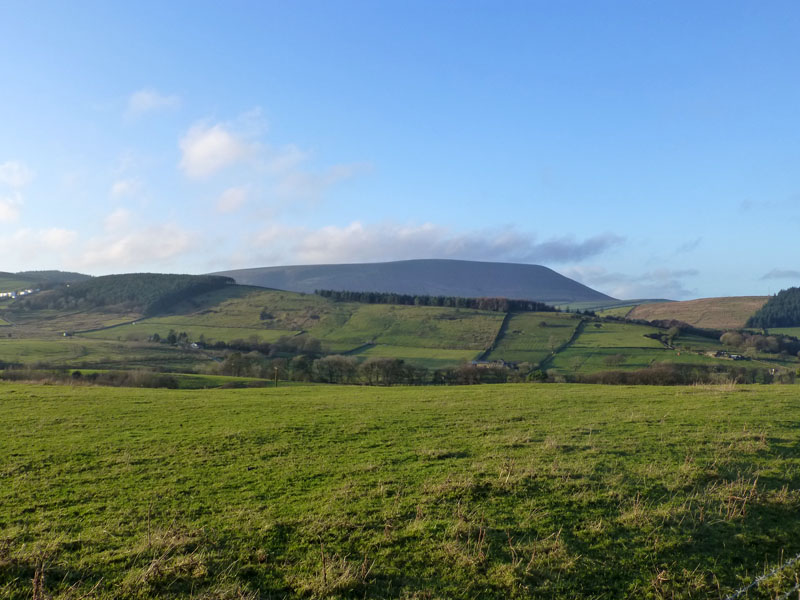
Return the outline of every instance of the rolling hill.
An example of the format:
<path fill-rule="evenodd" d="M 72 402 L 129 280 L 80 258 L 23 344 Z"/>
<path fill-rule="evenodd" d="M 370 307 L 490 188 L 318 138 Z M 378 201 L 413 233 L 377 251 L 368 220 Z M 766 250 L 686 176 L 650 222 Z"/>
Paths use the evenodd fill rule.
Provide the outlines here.
<path fill-rule="evenodd" d="M 762 307 L 767 300 L 767 297 L 757 296 L 742 296 L 738 297 L 705 298 L 686 301 L 645 304 L 636 307 L 626 316 L 630 319 L 659 320 L 668 320 L 675 319 L 697 327 L 713 329 L 734 329 L 743 328 L 749 317 Z"/>
<path fill-rule="evenodd" d="M 318 289 L 387 292 L 468 297 L 501 297 L 536 301 L 558 304 L 576 302 L 602 302 L 614 299 L 540 265 L 452 260 L 427 259 L 376 263 L 266 267 L 218 272 L 213 274 L 232 277 L 237 283 L 300 292 L 311 293 Z"/>

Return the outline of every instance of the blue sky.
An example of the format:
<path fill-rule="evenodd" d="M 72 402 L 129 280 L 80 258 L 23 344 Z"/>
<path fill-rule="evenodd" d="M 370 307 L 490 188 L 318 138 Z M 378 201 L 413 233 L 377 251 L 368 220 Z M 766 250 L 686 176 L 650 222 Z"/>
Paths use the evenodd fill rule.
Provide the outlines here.
<path fill-rule="evenodd" d="M 543 264 L 618 298 L 762 295 L 800 283 L 797 243 L 800 221 L 800 6 L 795 2 L 425 2 L 3 2 L 0 13 L 0 271 L 57 268 L 99 274 L 136 271 L 201 272 L 255 266 L 426 258 L 458 258 Z"/>

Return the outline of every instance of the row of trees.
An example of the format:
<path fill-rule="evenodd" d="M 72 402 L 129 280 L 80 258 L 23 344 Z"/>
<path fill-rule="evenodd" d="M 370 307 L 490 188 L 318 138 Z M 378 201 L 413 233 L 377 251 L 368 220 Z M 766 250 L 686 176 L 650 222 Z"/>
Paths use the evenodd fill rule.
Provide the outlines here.
<path fill-rule="evenodd" d="M 722 384 L 726 383 L 747 384 L 794 383 L 797 376 L 796 372 L 788 370 L 779 370 L 755 367 L 742 367 L 724 368 L 717 366 L 705 366 L 668 363 L 655 363 L 648 368 L 632 371 L 605 371 L 589 374 L 581 374 L 566 377 L 567 382 L 619 385 L 681 385 L 704 384 Z"/>
<path fill-rule="evenodd" d="M 387 304 L 462 308 L 501 312 L 558 312 L 557 308 L 544 303 L 526 300 L 515 300 L 504 298 L 489 297 L 483 298 L 468 298 L 449 296 L 417 295 L 394 293 L 345 291 L 327 290 L 315 290 L 317 295 L 337 301 L 355 302 L 373 304 Z"/>
<path fill-rule="evenodd" d="M 391 385 L 423 385 L 427 384 L 450 385 L 467 385 L 471 384 L 517 382 L 535 379 L 544 381 L 547 377 L 541 373 L 539 378 L 528 377 L 530 369 L 525 367 L 517 370 L 499 366 L 481 367 L 467 363 L 450 369 L 431 370 L 410 364 L 401 359 L 372 357 L 361 362 L 353 356 L 333 355 L 315 358 L 302 354 L 291 358 L 269 358 L 258 352 L 232 352 L 215 369 L 216 373 L 225 375 L 271 379 L 277 376 L 280 380 L 342 384 Z"/>
<path fill-rule="evenodd" d="M 752 351 L 776 354 L 782 353 L 796 355 L 800 355 L 800 342 L 796 338 L 785 336 L 766 335 L 747 332 L 730 331 L 723 334 L 720 338 L 720 342 L 727 346 L 736 348 L 743 352 Z"/>
<path fill-rule="evenodd" d="M 270 357 L 285 355 L 295 355 L 300 354 L 318 356 L 323 353 L 322 343 L 317 339 L 308 335 L 282 336 L 274 342 L 264 342 L 257 335 L 253 335 L 246 339 L 234 339 L 228 342 L 222 341 L 208 342 L 202 334 L 194 342 L 186 331 L 179 332 L 171 328 L 165 338 L 155 333 L 148 338 L 152 342 L 183 346 L 196 342 L 198 348 L 216 350 L 232 350 L 242 352 L 257 352 Z"/>

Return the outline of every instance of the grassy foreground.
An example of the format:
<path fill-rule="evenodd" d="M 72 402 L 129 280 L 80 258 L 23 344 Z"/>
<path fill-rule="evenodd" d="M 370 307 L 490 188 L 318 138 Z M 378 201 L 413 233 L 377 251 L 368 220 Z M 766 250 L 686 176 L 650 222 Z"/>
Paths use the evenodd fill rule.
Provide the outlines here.
<path fill-rule="evenodd" d="M 681 388 L 520 385 L 444 388 L 301 387 L 254 390 L 174 391 L 0 384 L 0 598 L 285 598 L 308 597 L 399 598 L 719 598 L 800 551 L 800 400 L 795 387 Z M 772 580 L 747 598 L 773 597 L 783 583 Z"/>

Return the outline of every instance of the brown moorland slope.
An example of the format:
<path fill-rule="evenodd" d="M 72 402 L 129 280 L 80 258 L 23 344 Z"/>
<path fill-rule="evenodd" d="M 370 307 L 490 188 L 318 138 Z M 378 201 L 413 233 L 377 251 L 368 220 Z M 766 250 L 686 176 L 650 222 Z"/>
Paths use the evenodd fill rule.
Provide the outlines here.
<path fill-rule="evenodd" d="M 737 297 L 706 298 L 687 301 L 656 303 L 639 305 L 626 316 L 631 319 L 643 319 L 647 320 L 668 319 L 676 319 L 698 327 L 718 329 L 735 329 L 744 327 L 748 318 L 766 303 L 768 296 L 743 296 Z"/>

